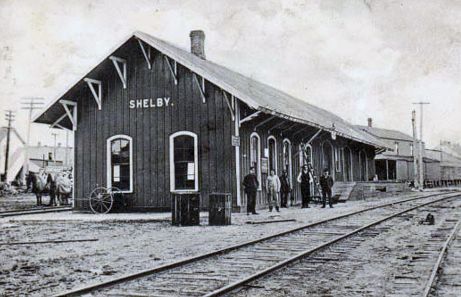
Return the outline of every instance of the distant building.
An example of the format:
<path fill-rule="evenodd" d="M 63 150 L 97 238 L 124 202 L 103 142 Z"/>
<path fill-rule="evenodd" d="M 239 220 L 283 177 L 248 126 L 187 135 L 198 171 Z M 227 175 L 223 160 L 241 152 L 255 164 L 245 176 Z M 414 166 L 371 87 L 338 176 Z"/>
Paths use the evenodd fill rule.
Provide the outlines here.
<path fill-rule="evenodd" d="M 29 149 L 29 159 L 31 162 L 39 167 L 44 168 L 51 166 L 57 166 L 69 168 L 73 167 L 73 147 L 66 147 L 59 144 L 55 147 L 53 146 L 43 145 L 39 142 L 36 146 L 31 146 Z"/>
<path fill-rule="evenodd" d="M 379 180 L 410 181 L 414 179 L 414 155 L 418 156 L 419 146 L 415 148 L 413 146 L 413 139 L 411 136 L 396 130 L 377 128 L 373 127 L 371 118 L 368 118 L 368 126 L 357 126 L 362 130 L 376 137 L 393 149 L 389 149 L 375 156 L 375 164 L 376 172 Z M 425 146 L 423 141 L 423 157 L 425 180 L 438 180 L 440 176 L 440 161 L 425 155 Z"/>
<path fill-rule="evenodd" d="M 426 155 L 431 158 L 440 161 L 440 180 L 445 181 L 461 181 L 461 156 L 456 154 L 456 150 L 451 149 L 445 142 L 445 145 L 438 146 L 437 148 L 429 150 L 430 149 L 426 150 Z"/>
<path fill-rule="evenodd" d="M 7 174 L 6 181 L 10 182 L 16 179 L 20 174 L 24 164 L 25 160 L 25 142 L 18 132 L 13 128 L 11 128 L 10 137 L 10 142 Z M 7 142 L 7 136 L 8 130 L 5 126 L 0 129 L 0 176 L 2 176 L 2 180 L 5 173 L 6 150 Z"/>

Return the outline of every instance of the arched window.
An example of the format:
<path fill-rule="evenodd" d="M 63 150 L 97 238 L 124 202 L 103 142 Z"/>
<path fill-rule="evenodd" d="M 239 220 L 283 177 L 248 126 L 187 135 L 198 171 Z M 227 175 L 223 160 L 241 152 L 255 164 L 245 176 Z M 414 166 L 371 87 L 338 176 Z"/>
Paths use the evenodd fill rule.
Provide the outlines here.
<path fill-rule="evenodd" d="M 195 133 L 187 131 L 180 131 L 170 135 L 170 181 L 170 191 L 198 191 L 198 143 L 197 136 Z"/>
<path fill-rule="evenodd" d="M 352 152 L 349 147 L 345 146 L 343 150 L 344 160 L 343 167 L 344 165 L 343 175 L 344 173 L 344 180 L 347 181 L 353 181 L 352 168 Z"/>
<path fill-rule="evenodd" d="M 253 132 L 250 136 L 250 167 L 254 167 L 259 184 L 259 189 L 261 189 L 261 168 L 260 164 L 261 152 L 261 148 L 260 139 L 259 135 L 255 132 Z"/>
<path fill-rule="evenodd" d="M 269 153 L 269 171 L 272 170 L 274 170 L 276 175 L 277 173 L 277 145 L 276 138 L 273 136 L 269 136 L 267 140 L 267 145 Z"/>
<path fill-rule="evenodd" d="M 368 179 L 368 162 L 366 152 L 363 150 L 362 149 L 359 153 L 359 159 L 360 175 L 360 179 L 363 181 L 367 181 Z"/>
<path fill-rule="evenodd" d="M 292 160 L 291 143 L 289 139 L 284 139 L 283 142 L 283 170 L 285 170 L 287 171 L 289 179 L 291 185 L 292 183 Z"/>
<path fill-rule="evenodd" d="M 107 188 L 116 187 L 122 192 L 126 192 L 128 193 L 133 191 L 133 168 L 132 145 L 132 137 L 125 135 L 116 135 L 107 139 Z"/>
<path fill-rule="evenodd" d="M 307 165 L 307 163 L 311 163 L 312 166 L 313 164 L 312 147 L 309 143 L 308 145 L 300 144 L 299 149 L 299 161 L 300 169 L 303 165 Z"/>
<path fill-rule="evenodd" d="M 335 168 L 334 163 L 333 147 L 331 143 L 329 141 L 325 141 L 322 145 L 322 173 L 324 169 L 328 169 L 333 178 L 335 176 L 334 173 Z"/>

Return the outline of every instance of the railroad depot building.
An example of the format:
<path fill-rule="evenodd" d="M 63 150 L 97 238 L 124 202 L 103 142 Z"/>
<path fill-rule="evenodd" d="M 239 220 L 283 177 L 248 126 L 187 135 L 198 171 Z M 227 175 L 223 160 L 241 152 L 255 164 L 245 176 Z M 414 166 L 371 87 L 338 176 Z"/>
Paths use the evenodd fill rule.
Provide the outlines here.
<path fill-rule="evenodd" d="M 374 127 L 371 117 L 369 118 L 367 126 L 356 126 L 360 129 L 374 136 L 386 144 L 389 148 L 375 156 L 375 169 L 379 181 L 386 181 L 407 182 L 414 180 L 414 156 L 418 157 L 419 141 L 416 150 L 413 146 L 413 137 L 397 130 L 393 130 Z M 424 180 L 429 181 L 435 181 L 440 179 L 440 162 L 438 159 L 428 155 L 423 141 L 423 164 Z"/>
<path fill-rule="evenodd" d="M 234 210 L 238 211 L 247 204 L 241 183 L 251 166 L 255 166 L 260 185 L 264 185 L 269 170 L 274 169 L 279 176 L 283 170 L 287 170 L 294 189 L 293 194 L 297 201 L 301 200 L 296 178 L 302 164 L 311 162 L 318 176 L 325 167 L 329 169 L 337 184 L 355 181 L 369 181 L 375 174 L 374 158 L 376 153 L 386 148 L 386 144 L 333 114 L 205 59 L 204 44 L 205 37 L 203 31 L 191 31 L 191 53 L 142 32 L 136 32 L 122 42 L 95 67 L 49 104 L 45 111 L 35 117 L 34 122 L 74 131 L 74 171 L 75 183 L 74 188 L 75 206 L 78 210 L 88 208 L 85 198 L 97 185 L 120 188 L 128 198 L 130 210 L 169 210 L 171 206 L 171 192 L 196 191 L 200 193 L 202 209 L 207 209 L 209 194 L 213 192 L 232 193 Z M 258 192 L 258 205 L 266 204 L 265 188 L 261 186 Z"/>

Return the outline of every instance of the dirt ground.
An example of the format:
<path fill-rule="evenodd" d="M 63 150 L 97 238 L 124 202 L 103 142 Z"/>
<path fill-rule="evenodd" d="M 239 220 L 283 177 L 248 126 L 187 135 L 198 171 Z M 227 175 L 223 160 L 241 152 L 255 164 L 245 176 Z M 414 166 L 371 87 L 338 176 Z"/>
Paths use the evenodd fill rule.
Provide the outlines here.
<path fill-rule="evenodd" d="M 285 230 L 308 223 L 335 216 L 373 205 L 414 196 L 416 193 L 408 193 L 397 197 L 377 200 L 353 201 L 337 205 L 332 209 L 320 209 L 318 205 L 309 209 L 292 208 L 282 209 L 281 213 L 270 213 L 266 210 L 260 210 L 260 215 L 232 214 L 232 226 L 208 226 L 206 213 L 201 213 L 201 226 L 185 227 L 172 227 L 169 221 L 170 213 L 145 214 L 117 214 L 97 215 L 68 212 L 5 218 L 0 219 L 1 231 L 1 243 L 53 240 L 97 239 L 98 241 L 17 245 L 0 245 L 0 296 L 45 296 L 93 282 L 105 280 L 128 273 L 150 268 L 191 256 L 211 251 Z M 273 220 L 276 219 L 295 219 L 295 222 L 263 224 L 246 224 L 251 220 Z"/>

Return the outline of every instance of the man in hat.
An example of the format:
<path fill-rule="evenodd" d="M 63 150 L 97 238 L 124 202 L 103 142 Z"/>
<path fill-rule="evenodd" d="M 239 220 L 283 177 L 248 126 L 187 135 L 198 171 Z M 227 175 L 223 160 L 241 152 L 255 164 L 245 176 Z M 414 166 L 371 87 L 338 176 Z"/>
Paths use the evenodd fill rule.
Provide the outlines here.
<path fill-rule="evenodd" d="M 281 186 L 281 192 L 280 190 L 281 196 L 281 207 L 283 207 L 287 208 L 288 206 L 288 197 L 292 189 L 291 190 L 291 185 L 289 177 L 286 170 L 283 170 L 280 178 Z"/>
<path fill-rule="evenodd" d="M 248 216 L 251 212 L 253 214 L 257 214 L 255 209 L 256 205 L 256 196 L 257 190 L 259 186 L 259 182 L 255 174 L 255 169 L 256 168 L 252 167 L 250 169 L 250 173 L 244 177 L 243 183 L 244 189 L 245 194 L 246 192 L 247 198 L 247 214 Z"/>
<path fill-rule="evenodd" d="M 322 191 L 323 200 L 323 204 L 322 208 L 325 208 L 326 204 L 326 199 L 328 195 L 328 201 L 330 208 L 333 208 L 332 202 L 331 198 L 332 194 L 331 190 L 334 182 L 332 178 L 329 174 L 329 170 L 328 169 L 324 169 L 324 173 L 320 178 L 320 184 Z"/>
<path fill-rule="evenodd" d="M 297 180 L 300 185 L 301 189 L 302 201 L 301 208 L 309 208 L 310 196 L 310 185 L 313 181 L 312 170 L 311 172 L 310 166 L 306 165 L 303 165 L 302 169 L 298 176 Z"/>
<path fill-rule="evenodd" d="M 266 182 L 266 189 L 268 194 L 269 202 L 269 210 L 271 213 L 274 206 L 275 206 L 277 212 L 279 212 L 279 204 L 278 195 L 281 186 L 279 177 L 275 174 L 275 170 L 271 169 L 273 170 L 270 170 L 270 175 L 267 177 Z"/>

